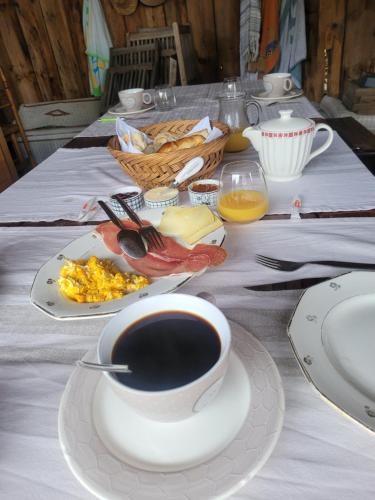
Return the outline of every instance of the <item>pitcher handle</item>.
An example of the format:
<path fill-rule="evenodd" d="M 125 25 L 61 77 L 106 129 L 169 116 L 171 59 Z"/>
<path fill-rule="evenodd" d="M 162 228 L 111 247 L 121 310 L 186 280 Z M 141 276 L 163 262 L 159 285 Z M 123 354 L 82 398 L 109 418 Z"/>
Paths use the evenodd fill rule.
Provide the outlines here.
<path fill-rule="evenodd" d="M 325 143 L 320 147 L 310 154 L 310 155 L 306 163 L 308 163 L 314 158 L 325 151 L 331 144 L 334 136 L 332 128 L 329 125 L 322 123 L 316 126 L 314 134 L 314 139 L 318 130 L 323 129 L 327 130 L 328 132 L 328 137 Z"/>
<path fill-rule="evenodd" d="M 246 109 L 247 111 L 247 107 L 251 105 L 255 106 L 255 107 L 257 111 L 257 118 L 255 123 L 250 124 L 251 126 L 255 126 L 259 123 L 260 119 L 260 115 L 262 110 L 261 106 L 255 101 L 247 101 L 246 104 Z"/>

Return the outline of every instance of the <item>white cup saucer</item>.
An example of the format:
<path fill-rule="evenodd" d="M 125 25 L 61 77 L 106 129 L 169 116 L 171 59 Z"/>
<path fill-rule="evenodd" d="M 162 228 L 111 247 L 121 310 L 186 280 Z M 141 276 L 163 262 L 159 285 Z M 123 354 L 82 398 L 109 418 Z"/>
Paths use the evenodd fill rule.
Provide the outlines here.
<path fill-rule="evenodd" d="M 276 97 L 271 95 L 269 91 L 262 91 L 258 93 L 251 94 L 251 98 L 252 98 L 257 101 L 264 102 L 282 102 L 288 100 L 289 100 L 300 97 L 303 95 L 303 89 L 293 88 L 282 96 Z"/>
<path fill-rule="evenodd" d="M 250 401 L 250 386 L 246 371 L 237 355 L 231 352 L 228 370 L 219 393 L 202 411 L 187 419 L 169 423 L 158 422 L 147 418 L 137 413 L 114 392 L 106 379 L 102 376 L 95 391 L 93 402 L 94 423 L 99 436 L 108 449 L 120 460 L 140 469 L 159 472 L 173 472 L 193 467 L 210 459 L 224 449 L 234 438 L 243 424 L 248 412 Z"/>
<path fill-rule="evenodd" d="M 62 397 L 59 412 L 59 439 L 66 460 L 77 479 L 91 492 L 100 498 L 113 499 L 128 498 L 132 500 L 149 497 L 158 500 L 183 496 L 194 498 L 224 498 L 232 494 L 249 480 L 265 464 L 276 444 L 282 427 L 284 408 L 284 397 L 280 376 L 272 358 L 258 340 L 237 324 L 231 322 L 233 350 L 227 374 L 222 387 L 216 398 L 198 414 L 184 421 L 169 423 L 152 421 L 138 415 L 114 394 L 102 374 L 78 368 L 73 371 Z M 96 359 L 95 351 L 90 351 L 84 359 L 92 361 Z"/>
<path fill-rule="evenodd" d="M 155 104 L 147 104 L 149 105 L 143 104 L 140 109 L 131 111 L 127 111 L 123 105 L 119 102 L 119 103 L 109 109 L 108 112 L 109 114 L 117 116 L 125 116 L 123 117 L 140 114 L 153 109 L 155 108 Z"/>

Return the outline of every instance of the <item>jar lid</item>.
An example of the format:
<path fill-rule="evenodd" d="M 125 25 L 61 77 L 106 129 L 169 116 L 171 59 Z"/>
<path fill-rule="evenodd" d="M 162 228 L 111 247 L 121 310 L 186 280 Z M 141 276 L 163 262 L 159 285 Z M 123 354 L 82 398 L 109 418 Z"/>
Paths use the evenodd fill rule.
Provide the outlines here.
<path fill-rule="evenodd" d="M 292 132 L 302 130 L 310 126 L 314 123 L 312 120 L 304 118 L 298 117 L 292 117 L 293 110 L 279 110 L 280 118 L 274 119 L 261 123 L 259 126 L 261 130 L 275 132 Z"/>

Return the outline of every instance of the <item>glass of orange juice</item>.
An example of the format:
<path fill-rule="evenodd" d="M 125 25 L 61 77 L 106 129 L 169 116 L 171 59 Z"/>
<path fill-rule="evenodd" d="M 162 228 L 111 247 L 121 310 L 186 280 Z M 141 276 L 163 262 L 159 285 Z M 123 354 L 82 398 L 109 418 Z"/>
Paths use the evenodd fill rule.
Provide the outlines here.
<path fill-rule="evenodd" d="M 218 212 L 224 220 L 232 222 L 247 223 L 255 221 L 263 217 L 268 210 L 268 194 L 266 184 L 261 166 L 255 161 L 242 160 L 229 163 L 224 166 L 221 174 L 220 183 L 220 190 L 217 205 Z"/>

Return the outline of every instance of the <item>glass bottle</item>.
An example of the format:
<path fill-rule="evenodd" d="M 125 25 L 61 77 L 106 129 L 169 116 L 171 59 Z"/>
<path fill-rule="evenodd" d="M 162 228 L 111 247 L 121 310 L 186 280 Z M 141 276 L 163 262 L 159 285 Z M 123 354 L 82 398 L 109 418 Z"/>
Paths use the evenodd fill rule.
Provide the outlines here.
<path fill-rule="evenodd" d="M 260 106 L 254 101 L 247 102 L 245 98 L 245 93 L 238 93 L 234 95 L 222 95 L 218 97 L 220 107 L 218 120 L 229 126 L 230 130 L 229 138 L 224 149 L 227 152 L 238 152 L 247 149 L 251 142 L 246 138 L 242 136 L 242 131 L 250 125 L 247 113 L 247 107 L 251 105 L 255 106 L 257 113 L 257 117 L 256 122 L 252 124 L 255 125 L 259 122 Z"/>

